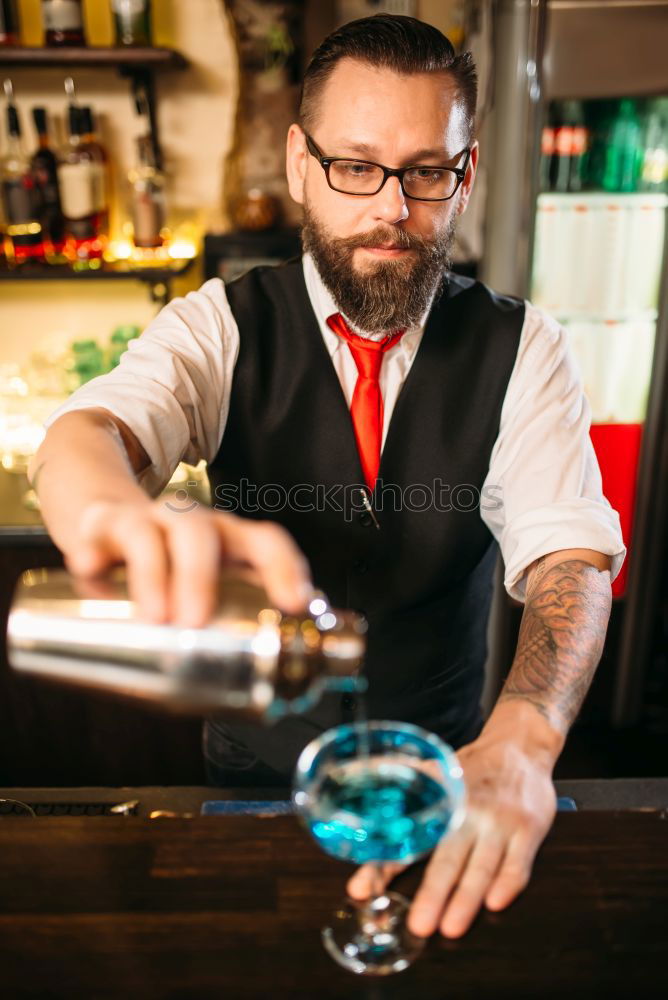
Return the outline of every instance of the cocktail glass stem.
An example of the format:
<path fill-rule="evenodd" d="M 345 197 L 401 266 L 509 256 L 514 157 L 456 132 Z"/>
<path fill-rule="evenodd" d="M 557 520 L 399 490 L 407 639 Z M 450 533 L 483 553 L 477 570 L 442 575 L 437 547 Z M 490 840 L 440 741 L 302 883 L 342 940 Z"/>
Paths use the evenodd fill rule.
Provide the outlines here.
<path fill-rule="evenodd" d="M 371 871 L 371 892 L 369 898 L 360 906 L 360 927 L 364 936 L 377 947 L 381 943 L 386 947 L 397 947 L 397 935 L 403 922 L 410 902 L 397 892 L 385 892 L 382 863 L 373 861 Z"/>
<path fill-rule="evenodd" d="M 386 934 L 391 932 L 398 922 L 395 908 L 388 907 L 384 884 L 382 864 L 376 861 L 371 863 L 371 891 L 369 897 L 360 907 L 360 925 L 363 933 L 368 936 L 381 933 Z"/>
<path fill-rule="evenodd" d="M 381 891 L 362 902 L 349 899 L 339 907 L 323 931 L 323 941 L 327 950 L 336 961 L 357 973 L 377 975 L 385 975 L 401 971 L 414 961 L 424 947 L 425 939 L 417 937 L 408 930 L 405 922 L 410 903 L 399 893 Z"/>
<path fill-rule="evenodd" d="M 406 925 L 406 918 L 410 904 L 409 900 L 399 893 L 385 890 L 381 863 L 375 861 L 372 865 L 371 893 L 367 900 L 359 901 L 349 899 L 339 908 L 328 926 L 323 929 L 323 940 L 326 948 L 337 961 L 357 973 L 384 975 L 400 971 L 413 962 L 424 946 L 426 940 L 411 934 Z"/>

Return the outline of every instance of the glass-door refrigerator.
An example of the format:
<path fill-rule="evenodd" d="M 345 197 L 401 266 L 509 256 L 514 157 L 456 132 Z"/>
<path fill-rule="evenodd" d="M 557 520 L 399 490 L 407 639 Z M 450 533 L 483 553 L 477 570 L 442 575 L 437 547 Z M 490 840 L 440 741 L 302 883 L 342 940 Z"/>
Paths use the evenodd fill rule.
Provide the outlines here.
<path fill-rule="evenodd" d="M 668 475 L 664 447 L 668 432 L 668 306 L 665 244 L 668 194 L 668 3 L 661 0 L 498 0 L 494 5 L 494 114 L 491 143 L 486 154 L 488 185 L 487 233 L 481 277 L 496 289 L 526 297 L 552 314 L 568 330 L 592 409 L 591 439 L 599 461 L 605 494 L 619 514 L 629 555 L 613 587 L 614 608 L 602 666 L 605 713 L 614 726 L 639 722 L 648 690 L 647 666 L 668 516 Z M 506 667 L 517 629 L 507 624 L 514 614 L 497 588 L 492 627 L 492 669 Z"/>

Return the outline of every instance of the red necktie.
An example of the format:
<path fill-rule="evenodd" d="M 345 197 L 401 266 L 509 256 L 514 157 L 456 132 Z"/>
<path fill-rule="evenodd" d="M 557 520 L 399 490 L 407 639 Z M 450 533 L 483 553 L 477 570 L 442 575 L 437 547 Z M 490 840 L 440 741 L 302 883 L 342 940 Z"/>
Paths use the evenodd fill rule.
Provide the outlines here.
<path fill-rule="evenodd" d="M 351 413 L 358 450 L 365 481 L 370 490 L 374 489 L 379 467 L 383 421 L 383 402 L 380 390 L 379 379 L 383 353 L 396 344 L 403 334 L 402 330 L 390 335 L 384 341 L 373 341 L 357 335 L 350 330 L 343 316 L 339 312 L 327 318 L 329 327 L 348 343 L 358 371 L 358 375 L 351 403 Z"/>

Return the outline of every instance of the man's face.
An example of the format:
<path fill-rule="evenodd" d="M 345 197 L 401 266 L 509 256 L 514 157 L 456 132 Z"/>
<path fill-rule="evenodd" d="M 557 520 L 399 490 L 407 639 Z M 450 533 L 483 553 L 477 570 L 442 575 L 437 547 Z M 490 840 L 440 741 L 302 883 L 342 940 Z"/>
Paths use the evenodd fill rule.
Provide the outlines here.
<path fill-rule="evenodd" d="M 320 163 L 307 151 L 302 130 L 294 124 L 288 134 L 287 169 L 291 196 L 304 206 L 304 245 L 315 257 L 318 269 L 341 309 L 361 329 L 371 332 L 406 327 L 418 322 L 439 286 L 452 241 L 456 216 L 464 210 L 469 198 L 477 160 L 477 145 L 472 151 L 470 166 L 463 184 L 448 202 L 418 201 L 404 197 L 398 178 L 390 177 L 377 195 L 357 196 L 332 191 Z M 468 142 L 462 105 L 454 99 L 453 83 L 447 73 L 401 75 L 346 58 L 336 65 L 321 95 L 312 137 L 324 155 L 363 159 L 398 168 L 411 165 L 462 166 Z"/>

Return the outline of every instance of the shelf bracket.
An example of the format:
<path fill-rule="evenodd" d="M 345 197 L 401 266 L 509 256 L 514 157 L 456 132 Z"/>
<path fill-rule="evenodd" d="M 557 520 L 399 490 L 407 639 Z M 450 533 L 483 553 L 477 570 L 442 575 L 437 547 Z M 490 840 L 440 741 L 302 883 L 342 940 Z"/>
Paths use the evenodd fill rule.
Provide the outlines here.
<path fill-rule="evenodd" d="M 150 281 L 148 285 L 150 297 L 152 302 L 157 304 L 162 308 L 168 303 L 171 297 L 171 283 L 168 279 L 158 281 Z"/>

